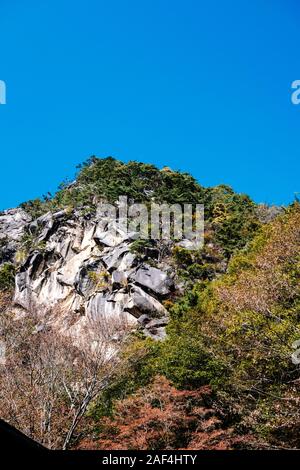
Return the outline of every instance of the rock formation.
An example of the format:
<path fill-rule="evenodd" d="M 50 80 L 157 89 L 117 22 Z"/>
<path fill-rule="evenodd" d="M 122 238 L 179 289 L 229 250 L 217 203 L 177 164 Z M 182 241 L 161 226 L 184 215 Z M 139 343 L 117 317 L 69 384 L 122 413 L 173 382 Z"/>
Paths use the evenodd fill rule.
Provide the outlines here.
<path fill-rule="evenodd" d="M 17 310 L 30 313 L 33 308 L 43 312 L 58 310 L 62 318 L 72 316 L 72 326 L 68 325 L 69 333 L 78 333 L 89 318 L 106 321 L 117 319 L 131 326 L 143 328 L 146 335 L 156 339 L 162 339 L 165 335 L 165 326 L 168 320 L 168 313 L 162 303 L 174 289 L 174 269 L 163 260 L 153 266 L 153 259 L 143 259 L 131 250 L 132 243 L 137 237 L 137 233 L 126 233 L 113 221 L 100 215 L 83 214 L 79 209 L 69 213 L 66 209 L 55 213 L 49 212 L 34 220 L 23 209 L 14 209 L 0 213 L 0 239 L 2 243 L 2 262 L 12 261 L 17 257 L 22 259 L 16 277 L 14 301 Z M 22 252 L 22 241 L 25 235 L 31 239 L 30 249 L 26 253 Z"/>

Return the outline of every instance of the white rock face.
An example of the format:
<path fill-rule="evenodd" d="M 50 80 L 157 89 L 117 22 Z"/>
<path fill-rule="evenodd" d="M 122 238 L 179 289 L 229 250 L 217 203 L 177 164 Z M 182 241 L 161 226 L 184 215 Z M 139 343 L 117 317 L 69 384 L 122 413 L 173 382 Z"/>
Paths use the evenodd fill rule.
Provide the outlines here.
<path fill-rule="evenodd" d="M 33 222 L 24 215 L 16 212 L 18 223 L 15 227 L 10 214 L 3 216 L 1 230 L 2 237 L 7 227 L 13 236 L 20 237 L 26 226 L 36 237 L 35 246 L 42 245 L 42 247 L 29 253 L 28 257 L 20 268 L 16 278 L 16 286 L 14 299 L 15 305 L 30 313 L 33 308 L 45 312 L 50 309 L 56 312 L 56 321 L 62 329 L 67 328 L 78 336 L 82 328 L 90 319 L 106 322 L 121 321 L 132 327 L 144 324 L 147 335 L 160 339 L 164 337 L 164 328 L 168 314 L 161 301 L 173 290 L 173 282 L 167 273 L 142 262 L 130 250 L 130 246 L 136 237 L 136 233 L 128 234 L 118 229 L 109 221 L 61 211 L 55 214 L 48 213 Z M 72 326 L 63 326 L 66 315 L 72 318 Z M 138 319 L 147 317 L 147 322 Z"/>
<path fill-rule="evenodd" d="M 16 209 L 10 209 L 0 213 L 0 239 L 6 239 L 14 241 L 19 241 L 22 237 L 25 228 L 31 220 L 31 217 L 23 210 L 18 208 Z"/>
<path fill-rule="evenodd" d="M 23 210 L 18 208 L 16 209 L 11 209 L 1 212 L 0 213 L 0 264 L 7 262 L 13 262 L 17 250 L 20 242 L 23 236 L 25 228 L 27 227 L 32 218 Z"/>

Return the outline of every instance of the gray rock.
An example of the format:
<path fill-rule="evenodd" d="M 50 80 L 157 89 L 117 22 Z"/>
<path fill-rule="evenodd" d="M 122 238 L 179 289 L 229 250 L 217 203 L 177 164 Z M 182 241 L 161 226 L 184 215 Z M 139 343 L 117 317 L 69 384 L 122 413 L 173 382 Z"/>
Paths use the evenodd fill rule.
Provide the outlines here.
<path fill-rule="evenodd" d="M 92 295 L 95 287 L 94 284 L 95 284 L 91 277 L 91 273 L 100 272 L 104 270 L 104 267 L 101 259 L 98 258 L 96 259 L 91 258 L 91 259 L 83 263 L 78 272 L 74 281 L 74 285 L 78 293 L 87 298 Z"/>
<path fill-rule="evenodd" d="M 113 269 L 117 269 L 118 265 L 119 267 L 121 257 L 129 251 L 128 245 L 123 244 L 121 245 L 109 250 L 107 254 L 102 257 L 103 261 L 109 271 Z"/>
<path fill-rule="evenodd" d="M 161 295 L 165 295 L 169 294 L 173 286 L 173 281 L 169 277 L 167 273 L 146 264 L 139 267 L 136 271 L 131 277 L 135 282 L 142 286 L 146 287 L 156 293 Z"/>
<path fill-rule="evenodd" d="M 136 232 L 126 232 L 126 230 L 123 230 L 121 225 L 119 225 L 116 221 L 112 221 L 107 223 L 103 229 L 103 223 L 98 223 L 95 233 L 94 237 L 97 241 L 97 242 L 105 245 L 109 247 L 115 247 L 119 245 L 125 241 L 135 240 L 138 235 Z"/>
<path fill-rule="evenodd" d="M 151 320 L 151 318 L 146 314 L 141 315 L 138 319 L 138 323 L 139 323 L 143 326 L 147 325 Z"/>
<path fill-rule="evenodd" d="M 17 208 L 15 209 L 11 209 L 4 211 L 0 213 L 0 239 L 6 239 L 16 241 L 20 241 L 24 233 L 25 227 L 30 223 L 31 219 L 30 215 L 26 213 L 23 209 Z"/>
<path fill-rule="evenodd" d="M 137 286 L 132 285 L 130 289 L 130 293 L 127 305 L 125 307 L 126 311 L 127 311 L 137 318 L 138 318 L 143 314 L 147 314 L 151 317 L 157 316 L 162 317 L 167 315 L 167 311 L 160 302 Z"/>
<path fill-rule="evenodd" d="M 166 337 L 166 331 L 164 327 L 160 327 L 158 328 L 154 328 L 150 330 L 145 330 L 144 333 L 146 337 L 149 337 L 157 341 L 163 341 Z"/>
<path fill-rule="evenodd" d="M 95 319 L 99 318 L 105 320 L 105 321 L 109 320 L 113 321 L 118 320 L 118 321 L 122 320 L 128 324 L 134 325 L 136 323 L 136 319 L 126 311 L 126 306 L 128 303 L 129 297 L 127 293 L 120 291 L 115 293 L 98 293 L 92 296 L 89 300 L 87 306 L 88 317 L 89 316 Z"/>
<path fill-rule="evenodd" d="M 135 255 L 133 253 L 129 252 L 128 252 L 119 260 L 119 264 L 117 269 L 120 271 L 129 272 L 137 263 L 137 259 Z"/>
<path fill-rule="evenodd" d="M 127 283 L 127 278 L 126 274 L 122 271 L 114 271 L 112 275 L 112 283 L 113 289 L 124 287 Z"/>
<path fill-rule="evenodd" d="M 25 231 L 31 220 L 31 216 L 23 210 L 19 208 L 15 209 L 11 209 L 1 212 L 0 213 L 0 264 L 7 262 L 14 262 L 14 258 L 19 246 Z"/>

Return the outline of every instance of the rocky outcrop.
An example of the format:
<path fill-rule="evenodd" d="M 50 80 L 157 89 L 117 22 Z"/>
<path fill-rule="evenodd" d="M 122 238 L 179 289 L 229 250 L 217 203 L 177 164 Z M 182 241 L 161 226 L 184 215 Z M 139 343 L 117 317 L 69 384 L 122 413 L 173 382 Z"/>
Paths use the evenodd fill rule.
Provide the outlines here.
<path fill-rule="evenodd" d="M 0 239 L 6 238 L 13 241 L 19 241 L 22 237 L 25 228 L 31 220 L 31 218 L 23 209 L 18 208 L 16 209 L 12 209 L 4 211 L 0 213 Z"/>
<path fill-rule="evenodd" d="M 0 264 L 4 262 L 12 262 L 19 245 L 24 233 L 25 228 L 27 227 L 31 220 L 31 218 L 25 211 L 20 208 L 17 208 L 4 211 L 0 213 Z"/>
<path fill-rule="evenodd" d="M 101 215 L 82 215 L 79 210 L 73 212 L 61 211 L 54 214 L 50 212 L 33 221 L 24 211 L 18 209 L 4 212 L 0 217 L 1 240 L 7 235 L 10 243 L 14 243 L 14 252 L 20 244 L 25 231 L 33 240 L 31 249 L 18 269 L 14 299 L 15 307 L 28 313 L 34 310 L 45 313 L 50 310 L 60 312 L 61 317 L 72 316 L 72 329 L 79 335 L 81 327 L 90 319 L 97 319 L 100 323 L 119 319 L 131 326 L 143 328 L 146 335 L 156 339 L 162 339 L 165 334 L 165 326 L 168 320 L 168 314 L 162 302 L 174 289 L 174 272 L 166 263 L 161 266 L 151 266 L 149 262 L 131 251 L 131 244 L 137 237 L 137 233 L 126 233 L 121 226 Z"/>

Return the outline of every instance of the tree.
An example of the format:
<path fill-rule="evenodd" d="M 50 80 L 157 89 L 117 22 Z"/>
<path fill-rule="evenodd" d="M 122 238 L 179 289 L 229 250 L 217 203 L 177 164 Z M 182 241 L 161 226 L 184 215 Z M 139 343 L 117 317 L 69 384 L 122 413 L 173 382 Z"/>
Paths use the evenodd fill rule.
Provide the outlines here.
<path fill-rule="evenodd" d="M 76 342 L 74 338 L 63 336 L 52 327 L 49 321 L 42 320 L 41 316 L 34 312 L 30 315 L 16 319 L 9 309 L 2 311 L 0 318 L 0 340 L 6 345 L 6 361 L 1 365 L 0 402 L 1 418 L 13 425 L 29 436 L 50 448 L 67 448 L 74 437 L 76 430 L 90 403 L 97 395 L 109 385 L 111 379 L 122 366 L 119 353 L 127 337 L 126 327 L 120 321 L 112 322 L 100 322 L 91 320 L 86 323 L 86 331 L 82 331 L 82 340 Z M 118 341 L 112 342 L 112 337 L 118 336 Z"/>

